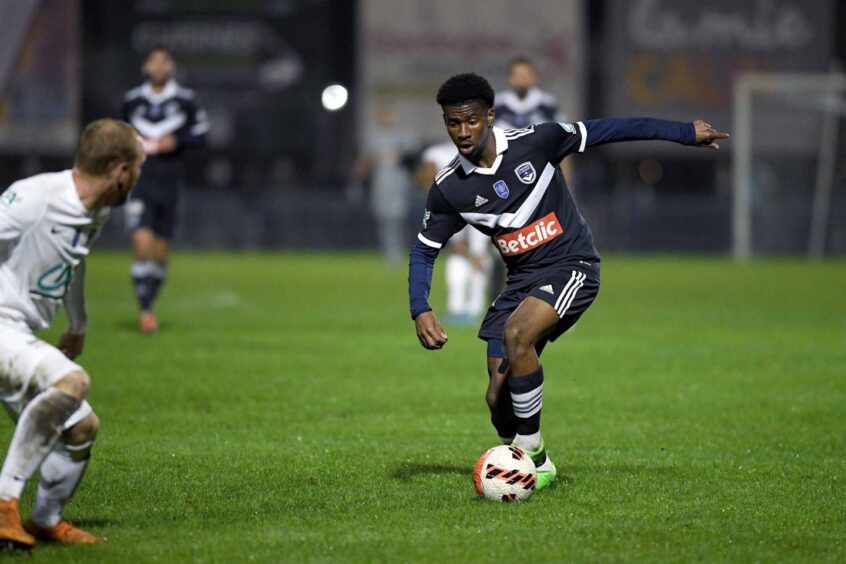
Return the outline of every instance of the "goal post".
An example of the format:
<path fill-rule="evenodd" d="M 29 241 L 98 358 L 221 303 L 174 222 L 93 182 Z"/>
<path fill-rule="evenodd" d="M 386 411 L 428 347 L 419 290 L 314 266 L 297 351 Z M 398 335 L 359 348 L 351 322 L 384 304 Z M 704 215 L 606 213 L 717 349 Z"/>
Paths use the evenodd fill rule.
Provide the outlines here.
<path fill-rule="evenodd" d="M 832 190 L 834 186 L 838 156 L 846 153 L 840 140 L 842 130 L 841 123 L 846 115 L 846 73 L 813 74 L 807 73 L 747 73 L 739 75 L 734 85 L 732 145 L 733 149 L 732 252 L 736 260 L 747 260 L 756 254 L 755 219 L 759 214 L 755 210 L 773 203 L 768 199 L 766 181 L 756 169 L 756 159 L 796 159 L 796 170 L 804 170 L 798 190 L 808 193 L 807 210 L 792 210 L 795 215 L 806 214 L 808 223 L 806 251 L 810 257 L 821 257 L 825 251 L 828 225 L 830 221 Z M 791 171 L 790 162 L 782 163 L 769 176 L 777 180 L 786 170 Z M 796 252 L 795 246 L 786 252 Z M 773 241 L 770 247 L 778 247 Z"/>

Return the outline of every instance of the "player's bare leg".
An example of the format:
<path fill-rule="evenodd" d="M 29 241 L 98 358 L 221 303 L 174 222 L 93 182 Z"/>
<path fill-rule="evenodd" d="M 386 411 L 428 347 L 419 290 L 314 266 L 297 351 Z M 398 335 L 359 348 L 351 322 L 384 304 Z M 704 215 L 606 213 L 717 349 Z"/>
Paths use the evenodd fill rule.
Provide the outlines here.
<path fill-rule="evenodd" d="M 136 295 L 141 312 L 139 320 L 139 329 L 145 333 L 155 333 L 158 329 L 158 323 L 153 310 L 154 304 L 165 278 L 169 251 L 169 243 L 166 239 L 156 236 L 151 229 L 143 227 L 135 230 L 132 235 L 133 251 L 134 260 L 131 271 Z"/>
<path fill-rule="evenodd" d="M 69 374 L 31 400 L 20 416 L 0 475 L 0 541 L 6 541 L 20 547 L 31 547 L 36 540 L 22 529 L 18 507 L 18 502 L 27 480 L 31 477 L 42 463 L 60 436 L 65 422 L 79 408 L 87 393 L 90 381 L 86 373 L 78 371 Z"/>
<path fill-rule="evenodd" d="M 523 449 L 533 458 L 538 468 L 537 490 L 547 486 L 555 479 L 556 469 L 546 454 L 540 430 L 543 382 L 544 377 L 536 347 L 540 341 L 554 329 L 560 320 L 554 308 L 542 300 L 530 296 L 523 301 L 506 322 L 504 330 L 504 343 L 510 365 L 508 383 L 514 414 L 517 419 L 517 432 L 513 444 Z"/>
<path fill-rule="evenodd" d="M 38 540 L 63 544 L 93 544 L 106 542 L 105 538 L 96 536 L 77 528 L 62 518 L 62 512 L 65 505 L 75 492 L 87 467 L 93 443 L 99 428 L 99 418 L 92 412 L 64 433 L 41 465 L 41 478 L 37 492 L 31 520 L 26 524 L 26 530 Z"/>
<path fill-rule="evenodd" d="M 487 360 L 489 383 L 486 395 L 486 399 L 491 415 L 491 420 L 503 444 L 511 444 L 517 432 L 517 419 L 514 413 L 510 394 L 507 383 L 508 375 L 508 363 L 505 359 L 489 356 Z"/>

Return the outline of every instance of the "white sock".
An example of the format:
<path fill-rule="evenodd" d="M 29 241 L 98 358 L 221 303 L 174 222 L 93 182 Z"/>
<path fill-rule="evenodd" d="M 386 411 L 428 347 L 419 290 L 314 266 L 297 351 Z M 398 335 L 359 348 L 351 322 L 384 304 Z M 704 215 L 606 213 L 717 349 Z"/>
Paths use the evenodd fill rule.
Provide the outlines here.
<path fill-rule="evenodd" d="M 553 467 L 553 464 L 548 455 L 546 457 L 543 463 L 538 466 L 536 468 L 538 472 L 551 471 L 552 471 Z"/>
<path fill-rule="evenodd" d="M 462 315 L 466 313 L 467 309 L 467 287 L 469 279 L 472 273 L 472 267 L 469 262 L 464 256 L 452 254 L 447 258 L 445 272 L 446 272 L 447 292 L 447 312 L 453 315 Z"/>
<path fill-rule="evenodd" d="M 538 430 L 538 432 L 528 435 L 517 434 L 512 444 L 526 451 L 534 452 L 540 449 L 541 443 L 541 434 Z"/>
<path fill-rule="evenodd" d="M 469 283 L 469 293 L 467 309 L 469 313 L 475 316 L 481 315 L 484 311 L 487 304 L 487 285 L 490 274 L 486 271 L 482 271 L 473 269 Z"/>
<path fill-rule="evenodd" d="M 7 455 L 0 474 L 0 499 L 5 500 L 20 497 L 26 482 L 34 473 L 58 439 L 65 421 L 78 409 L 81 401 L 74 398 L 55 388 L 49 388 L 32 399 L 20 415 Z"/>
<path fill-rule="evenodd" d="M 63 508 L 68 499 L 73 495 L 87 467 L 93 442 L 90 441 L 80 445 L 66 445 L 62 443 L 58 443 L 45 459 L 40 468 L 41 476 L 32 513 L 32 520 L 41 527 L 52 528 L 61 521 Z"/>

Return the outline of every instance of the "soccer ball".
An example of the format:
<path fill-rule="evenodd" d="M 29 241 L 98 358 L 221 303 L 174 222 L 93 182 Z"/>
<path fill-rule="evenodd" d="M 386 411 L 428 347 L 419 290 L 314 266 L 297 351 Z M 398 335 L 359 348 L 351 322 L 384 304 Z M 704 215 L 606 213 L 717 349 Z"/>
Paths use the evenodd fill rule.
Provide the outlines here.
<path fill-rule="evenodd" d="M 473 476 L 476 489 L 479 495 L 494 501 L 508 502 L 521 501 L 530 497 L 534 490 L 536 482 L 536 468 L 532 460 L 518 447 L 506 445 L 489 448 L 478 460 L 474 468 Z"/>

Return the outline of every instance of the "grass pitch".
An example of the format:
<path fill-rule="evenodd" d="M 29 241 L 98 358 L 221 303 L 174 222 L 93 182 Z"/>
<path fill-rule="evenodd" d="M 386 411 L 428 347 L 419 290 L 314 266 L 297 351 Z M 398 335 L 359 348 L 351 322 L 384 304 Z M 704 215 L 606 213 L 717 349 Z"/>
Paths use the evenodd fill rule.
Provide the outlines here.
<path fill-rule="evenodd" d="M 104 423 L 87 476 L 66 515 L 82 526 L 109 537 L 111 545 L 93 547 L 36 547 L 29 562 L 431 561 L 844 561 L 846 557 L 846 262 L 773 261 L 739 265 L 716 259 L 608 257 L 603 265 L 600 298 L 573 331 L 547 349 L 543 432 L 563 477 L 557 487 L 516 506 L 477 500 L 469 475 L 476 457 L 497 442 L 484 405 L 484 345 L 471 329 L 450 329 L 447 348 L 431 353 L 418 346 L 407 312 L 405 270 L 388 271 L 370 254 L 177 254 L 160 304 L 161 334 L 150 337 L 137 334 L 126 254 L 94 253 L 90 260 L 88 289 L 91 329 L 82 363 L 94 377 L 91 401 Z M 443 303 L 442 270 L 436 268 L 435 306 Z M 9 442 L 12 425 L 1 426 L 2 445 Z M 23 507 L 27 516 L 33 488 L 31 483 Z M 46 338 L 56 340 L 64 320 Z"/>

